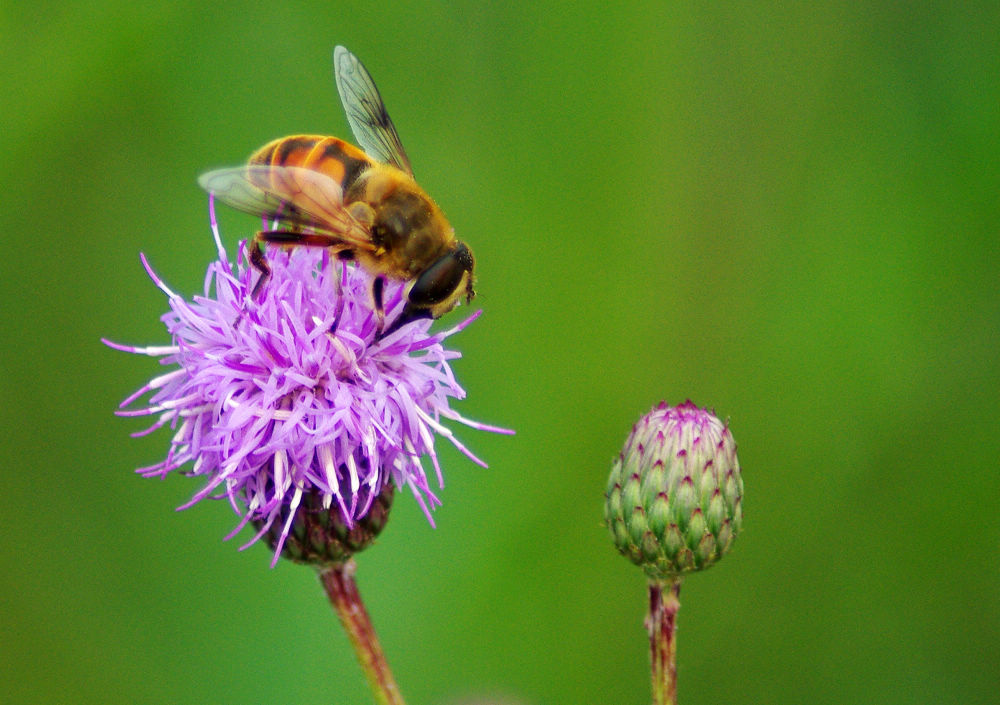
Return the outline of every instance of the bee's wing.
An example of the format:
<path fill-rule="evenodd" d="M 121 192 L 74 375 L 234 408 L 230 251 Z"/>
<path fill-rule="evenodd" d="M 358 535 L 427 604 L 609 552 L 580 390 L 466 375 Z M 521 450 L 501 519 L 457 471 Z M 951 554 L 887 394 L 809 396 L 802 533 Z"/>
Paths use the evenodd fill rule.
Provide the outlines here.
<path fill-rule="evenodd" d="M 370 232 L 344 208 L 342 187 L 336 181 L 321 172 L 299 167 L 267 165 L 249 165 L 211 171 L 199 176 L 199 185 L 224 203 L 240 211 L 269 218 L 275 218 L 289 225 L 305 227 L 328 234 L 354 248 L 373 250 Z"/>
<path fill-rule="evenodd" d="M 396 129 L 389 116 L 375 83 L 361 62 L 348 50 L 342 46 L 337 46 L 334 51 L 334 68 L 337 87 L 351 128 L 362 149 L 373 158 L 381 162 L 391 164 L 412 175 L 412 169 Z"/>

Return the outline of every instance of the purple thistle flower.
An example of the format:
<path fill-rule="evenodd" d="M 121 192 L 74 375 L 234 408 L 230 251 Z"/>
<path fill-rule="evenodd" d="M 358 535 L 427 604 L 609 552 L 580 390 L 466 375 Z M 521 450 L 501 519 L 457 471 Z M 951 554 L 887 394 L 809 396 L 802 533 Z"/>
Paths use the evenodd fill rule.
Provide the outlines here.
<path fill-rule="evenodd" d="M 118 350 L 157 357 L 173 369 L 151 380 L 122 403 L 118 416 L 156 416 L 151 427 L 132 436 L 141 436 L 167 425 L 175 432 L 165 459 L 136 471 L 145 476 L 163 476 L 192 463 L 186 474 L 206 477 L 206 483 L 180 510 L 207 498 L 227 498 L 241 520 L 229 539 L 250 522 L 260 530 L 241 550 L 270 532 L 275 547 L 274 566 L 291 529 L 298 508 L 307 504 L 333 510 L 348 528 L 364 518 L 387 485 L 409 486 L 433 527 L 431 511 L 440 502 L 431 489 L 421 458 L 429 457 L 440 488 L 444 483 L 435 447 L 435 434 L 445 438 L 474 463 L 486 467 L 441 421 L 454 421 L 479 430 L 507 433 L 511 431 L 467 420 L 449 407 L 449 399 L 465 398 L 448 362 L 461 355 L 442 346 L 444 340 L 472 323 L 480 311 L 446 332 L 430 334 L 431 320 L 416 321 L 378 340 L 371 294 L 372 276 L 361 268 L 331 259 L 326 250 L 304 247 L 268 253 L 272 275 L 258 301 L 249 297 L 258 272 L 248 265 L 243 244 L 235 273 L 222 245 L 211 199 L 211 225 L 220 257 L 208 267 L 203 294 L 187 301 L 169 289 L 141 257 L 153 282 L 168 296 L 170 311 L 161 317 L 174 342 L 169 346 L 139 347 L 103 342 Z M 404 284 L 389 280 L 384 291 L 387 324 L 404 308 Z M 143 408 L 127 408 L 146 393 L 151 395 Z"/>

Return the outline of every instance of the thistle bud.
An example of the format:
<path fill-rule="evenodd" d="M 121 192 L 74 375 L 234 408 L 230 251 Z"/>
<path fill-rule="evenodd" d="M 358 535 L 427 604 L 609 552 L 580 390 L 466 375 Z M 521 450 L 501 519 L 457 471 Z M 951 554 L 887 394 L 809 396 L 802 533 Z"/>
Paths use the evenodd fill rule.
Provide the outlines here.
<path fill-rule="evenodd" d="M 642 568 L 650 578 L 657 580 L 673 579 L 684 573 L 704 569 L 718 561 L 730 548 L 742 525 L 742 483 L 735 442 L 728 428 L 714 414 L 688 401 L 674 408 L 662 401 L 635 424 L 618 458 L 614 461 L 608 482 L 605 507 L 605 521 L 618 551 Z"/>

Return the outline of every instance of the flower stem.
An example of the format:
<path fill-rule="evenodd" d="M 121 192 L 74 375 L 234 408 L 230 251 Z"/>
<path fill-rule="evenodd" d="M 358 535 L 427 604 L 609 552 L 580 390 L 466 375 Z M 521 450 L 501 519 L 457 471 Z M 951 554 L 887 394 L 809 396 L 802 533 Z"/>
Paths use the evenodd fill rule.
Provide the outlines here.
<path fill-rule="evenodd" d="M 359 662 L 379 705 L 405 705 L 391 672 L 369 616 L 360 597 L 354 577 L 356 565 L 352 558 L 345 562 L 326 566 L 320 570 L 319 576 L 325 590 L 347 633 Z"/>
<path fill-rule="evenodd" d="M 673 579 L 664 582 L 652 580 L 649 584 L 650 607 L 646 623 L 650 641 L 653 705 L 676 705 L 676 641 L 675 636 L 676 618 L 679 607 L 680 579 Z"/>

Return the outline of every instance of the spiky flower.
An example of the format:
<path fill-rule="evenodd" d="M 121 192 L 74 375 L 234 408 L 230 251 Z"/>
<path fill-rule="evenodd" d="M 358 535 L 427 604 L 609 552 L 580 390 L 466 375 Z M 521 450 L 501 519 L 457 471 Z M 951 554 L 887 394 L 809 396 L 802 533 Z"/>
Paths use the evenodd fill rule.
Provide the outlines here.
<path fill-rule="evenodd" d="M 170 311 L 162 317 L 173 344 L 157 347 L 111 346 L 124 351 L 157 357 L 171 370 L 155 378 L 123 402 L 119 416 L 155 416 L 155 422 L 138 436 L 168 425 L 174 432 L 164 460 L 136 471 L 146 476 L 162 476 L 191 465 L 185 474 L 205 478 L 205 484 L 182 509 L 208 498 L 226 498 L 241 519 L 231 537 L 250 522 L 258 531 L 243 548 L 266 536 L 275 550 L 274 562 L 283 550 L 294 560 L 323 563 L 339 562 L 366 545 L 384 525 L 394 488 L 409 487 L 433 526 L 430 510 L 440 503 L 430 486 L 421 458 L 429 458 L 439 486 L 443 483 L 434 436 L 443 436 L 472 461 L 486 467 L 442 422 L 448 419 L 484 431 L 509 432 L 466 419 L 450 408 L 449 400 L 465 398 L 448 362 L 460 355 L 443 347 L 442 342 L 468 325 L 478 313 L 446 332 L 430 334 L 430 320 L 417 321 L 380 338 L 372 305 L 370 274 L 354 265 L 333 260 L 321 249 L 297 248 L 289 252 L 268 252 L 272 275 L 260 297 L 250 300 L 257 272 L 248 265 L 243 247 L 235 271 L 222 245 L 212 207 L 211 223 L 219 256 L 208 268 L 203 295 L 188 301 L 171 291 L 142 258 L 152 280 L 168 297 Z M 404 305 L 403 285 L 389 281 L 385 291 L 386 320 L 389 325 Z M 146 393 L 151 395 L 143 408 L 127 409 Z"/>
<path fill-rule="evenodd" d="M 743 486 L 735 443 L 728 427 L 710 412 L 688 401 L 674 408 L 662 402 L 635 424 L 618 458 L 614 461 L 608 482 L 605 507 L 605 520 L 618 551 L 645 570 L 650 579 L 665 580 L 712 565 L 729 550 L 742 524 L 742 500 Z"/>

